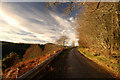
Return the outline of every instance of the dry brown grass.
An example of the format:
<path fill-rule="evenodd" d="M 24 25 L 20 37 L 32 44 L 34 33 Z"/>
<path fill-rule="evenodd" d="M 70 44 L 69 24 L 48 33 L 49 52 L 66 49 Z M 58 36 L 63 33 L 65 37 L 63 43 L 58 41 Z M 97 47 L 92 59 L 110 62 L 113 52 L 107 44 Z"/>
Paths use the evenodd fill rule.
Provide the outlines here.
<path fill-rule="evenodd" d="M 3 73 L 3 79 L 11 78 L 14 79 L 22 75 L 30 70 L 34 68 L 39 64 L 40 64 L 46 60 L 53 55 L 57 53 L 56 52 L 62 49 L 63 48 L 59 48 L 59 49 L 50 54 L 49 53 L 41 56 L 40 57 L 25 61 L 22 61 L 15 65 L 11 67 L 6 69 Z"/>

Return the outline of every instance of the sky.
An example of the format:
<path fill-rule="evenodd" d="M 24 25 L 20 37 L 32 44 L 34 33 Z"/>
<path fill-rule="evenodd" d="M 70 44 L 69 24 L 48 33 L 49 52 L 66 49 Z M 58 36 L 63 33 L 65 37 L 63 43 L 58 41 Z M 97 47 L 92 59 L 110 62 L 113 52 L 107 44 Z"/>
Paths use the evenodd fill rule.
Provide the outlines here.
<path fill-rule="evenodd" d="M 40 44 L 51 43 L 55 43 L 58 38 L 59 40 L 60 36 L 66 36 L 69 38 L 68 41 L 67 45 L 71 45 L 73 41 L 74 41 L 77 46 L 78 44 L 78 39 L 76 35 L 76 29 L 75 31 L 76 26 L 72 24 L 76 23 L 75 22 L 77 14 L 81 13 L 75 9 L 70 13 L 70 15 L 65 14 L 65 7 L 70 3 L 65 3 L 61 4 L 64 6 L 59 6 L 53 10 L 50 9 L 52 8 L 47 8 L 46 5 L 46 3 L 42 2 L 17 2 L 19 3 L 11 2 L 5 2 L 7 3 L 2 3 L 2 6 L 0 10 L 0 32 L 1 32 L 0 36 L 0 40 L 2 41 L 6 41 L 18 43 L 20 42 L 23 43 L 36 43 Z"/>

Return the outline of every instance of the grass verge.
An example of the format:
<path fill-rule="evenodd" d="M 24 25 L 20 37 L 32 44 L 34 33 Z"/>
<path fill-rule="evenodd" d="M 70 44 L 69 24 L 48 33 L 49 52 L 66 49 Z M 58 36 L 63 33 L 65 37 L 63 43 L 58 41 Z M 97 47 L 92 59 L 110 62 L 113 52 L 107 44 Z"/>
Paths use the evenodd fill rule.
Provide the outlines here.
<path fill-rule="evenodd" d="M 91 51 L 90 51 L 86 48 L 78 48 L 78 51 L 86 57 L 96 63 L 100 65 L 108 71 L 114 78 L 119 79 L 120 77 L 120 72 L 119 74 L 120 70 L 119 68 L 120 68 L 119 64 L 118 64 L 116 59 L 115 58 L 103 55 L 97 55 L 99 56 L 92 55 L 95 53 Z"/>

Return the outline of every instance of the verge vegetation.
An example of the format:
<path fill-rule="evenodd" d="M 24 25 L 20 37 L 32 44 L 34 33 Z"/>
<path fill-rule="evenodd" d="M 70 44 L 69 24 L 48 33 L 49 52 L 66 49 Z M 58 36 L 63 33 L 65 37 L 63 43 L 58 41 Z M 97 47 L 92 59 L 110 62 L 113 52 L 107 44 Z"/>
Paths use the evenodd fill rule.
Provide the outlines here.
<path fill-rule="evenodd" d="M 107 56 L 103 55 L 96 55 L 94 50 L 86 48 L 78 48 L 79 52 L 81 53 L 86 57 L 96 63 L 100 65 L 108 71 L 112 76 L 116 78 L 120 78 L 120 76 L 119 72 L 120 72 L 118 60 L 112 57 Z"/>
<path fill-rule="evenodd" d="M 3 79 L 9 79 L 7 78 L 13 79 L 14 77 L 14 79 L 22 75 L 26 72 L 32 69 L 37 66 L 37 65 L 42 63 L 42 62 L 46 60 L 53 55 L 57 53 L 56 52 L 64 48 L 61 46 L 50 43 L 44 44 L 46 45 L 34 44 L 29 44 L 15 43 L 7 42 L 3 42 L 2 46 L 3 54 L 2 52 L 3 56 L 2 63 Z"/>

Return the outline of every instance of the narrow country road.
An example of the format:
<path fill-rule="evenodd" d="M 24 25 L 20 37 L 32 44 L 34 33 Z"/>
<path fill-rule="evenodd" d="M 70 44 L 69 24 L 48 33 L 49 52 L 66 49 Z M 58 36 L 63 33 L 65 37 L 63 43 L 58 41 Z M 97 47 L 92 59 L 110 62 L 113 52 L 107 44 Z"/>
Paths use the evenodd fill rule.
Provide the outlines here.
<path fill-rule="evenodd" d="M 104 69 L 103 69 L 95 63 L 91 61 L 78 52 L 77 48 L 73 48 L 75 49 L 72 49 L 68 55 L 67 59 L 66 60 L 66 64 L 68 68 L 67 67 L 66 73 L 67 71 L 66 77 L 69 78 L 112 78 L 107 72 L 106 73 Z"/>
<path fill-rule="evenodd" d="M 77 48 L 74 48 L 68 51 L 63 51 L 63 53 L 61 53 L 59 57 L 57 57 L 53 62 L 52 61 L 50 65 L 51 65 L 52 70 L 46 74 L 46 75 L 43 79 L 43 80 L 50 79 L 48 80 L 57 79 L 69 79 L 73 78 L 74 80 L 74 78 L 79 79 L 88 78 L 92 78 L 96 79 L 100 78 L 104 80 L 105 79 L 112 79 L 112 77 L 103 69 L 98 65 L 85 57 L 81 54 L 78 52 Z M 38 74 L 37 76 L 39 76 Z"/>

